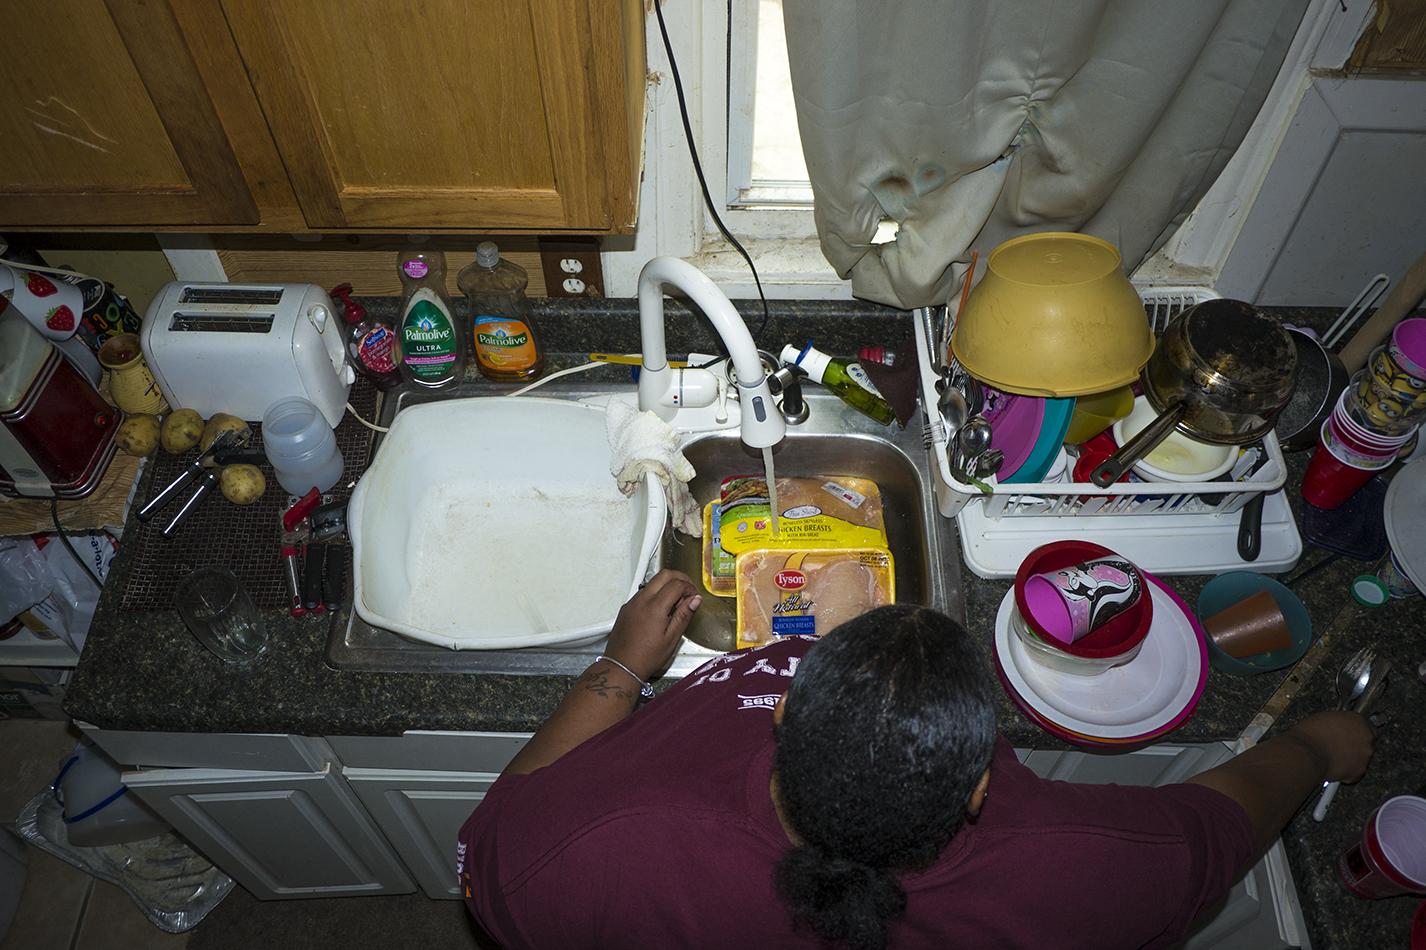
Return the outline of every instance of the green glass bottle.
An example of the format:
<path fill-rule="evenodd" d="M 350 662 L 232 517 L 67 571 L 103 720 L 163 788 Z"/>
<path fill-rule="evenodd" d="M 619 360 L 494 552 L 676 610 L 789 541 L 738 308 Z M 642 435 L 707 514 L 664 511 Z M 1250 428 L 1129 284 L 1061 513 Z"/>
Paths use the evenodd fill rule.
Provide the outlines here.
<path fill-rule="evenodd" d="M 810 343 L 800 352 L 794 345 L 787 345 L 780 356 L 784 362 L 796 365 L 807 373 L 809 378 L 835 393 L 846 403 L 882 425 L 890 425 L 895 417 L 891 406 L 877 390 L 857 361 L 831 357 L 815 349 Z"/>

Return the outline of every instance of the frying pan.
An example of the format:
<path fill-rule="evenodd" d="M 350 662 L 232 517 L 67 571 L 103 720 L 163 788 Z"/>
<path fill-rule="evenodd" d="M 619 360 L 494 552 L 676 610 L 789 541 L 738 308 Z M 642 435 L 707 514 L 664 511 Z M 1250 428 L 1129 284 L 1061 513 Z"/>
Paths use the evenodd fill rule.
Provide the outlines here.
<path fill-rule="evenodd" d="M 1192 439 L 1219 445 L 1243 445 L 1263 438 L 1275 425 L 1278 415 L 1291 397 L 1297 381 L 1297 353 L 1292 338 L 1275 318 L 1246 302 L 1215 298 L 1184 310 L 1170 322 L 1141 374 L 1145 396 L 1160 415 L 1090 474 L 1093 483 L 1106 488 L 1176 428 Z"/>
<path fill-rule="evenodd" d="M 1295 452 L 1315 447 L 1319 440 L 1321 427 L 1331 413 L 1337 400 L 1350 378 L 1341 358 L 1308 333 L 1296 328 L 1289 328 L 1298 358 L 1298 379 L 1293 395 L 1278 417 L 1275 429 L 1280 445 L 1284 451 Z"/>

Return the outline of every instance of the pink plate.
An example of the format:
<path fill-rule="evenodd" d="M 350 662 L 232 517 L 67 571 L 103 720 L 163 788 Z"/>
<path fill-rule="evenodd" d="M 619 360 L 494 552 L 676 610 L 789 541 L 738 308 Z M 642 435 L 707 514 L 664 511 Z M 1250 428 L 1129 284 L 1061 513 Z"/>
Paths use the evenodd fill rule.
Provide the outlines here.
<path fill-rule="evenodd" d="M 1045 400 L 1041 398 L 1004 393 L 989 386 L 983 386 L 985 405 L 982 415 L 991 424 L 993 431 L 992 447 L 1004 452 L 1004 460 L 996 478 L 1002 481 L 1014 475 L 1029 457 L 1034 449 L 1043 424 Z"/>

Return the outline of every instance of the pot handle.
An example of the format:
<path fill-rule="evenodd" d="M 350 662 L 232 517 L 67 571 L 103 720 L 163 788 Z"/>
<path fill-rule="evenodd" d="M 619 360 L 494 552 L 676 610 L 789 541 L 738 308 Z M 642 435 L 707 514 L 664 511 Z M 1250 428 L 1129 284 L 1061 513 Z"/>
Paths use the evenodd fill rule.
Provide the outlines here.
<path fill-rule="evenodd" d="M 1097 487 L 1104 488 L 1114 483 L 1131 467 L 1167 437 L 1182 418 L 1186 409 L 1185 403 L 1180 400 L 1170 405 L 1153 421 L 1092 471 L 1091 480 Z"/>
<path fill-rule="evenodd" d="M 1261 526 L 1266 492 L 1258 492 L 1248 501 L 1241 510 L 1239 533 L 1237 540 L 1237 550 L 1240 558 L 1246 562 L 1253 562 L 1258 558 L 1261 548 Z"/>

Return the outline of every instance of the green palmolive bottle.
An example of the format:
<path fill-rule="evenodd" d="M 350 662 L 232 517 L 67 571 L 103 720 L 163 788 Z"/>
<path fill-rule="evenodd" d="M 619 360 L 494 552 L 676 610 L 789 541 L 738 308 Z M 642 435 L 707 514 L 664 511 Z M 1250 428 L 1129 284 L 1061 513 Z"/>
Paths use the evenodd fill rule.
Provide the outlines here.
<path fill-rule="evenodd" d="M 465 366 L 465 335 L 445 288 L 446 263 L 443 251 L 419 244 L 399 252 L 398 268 L 403 290 L 396 344 L 398 351 L 397 361 L 403 381 L 422 389 L 439 390 L 453 388 L 460 382 Z"/>
<path fill-rule="evenodd" d="M 881 424 L 888 425 L 894 420 L 894 412 L 884 397 L 879 393 L 857 361 L 831 357 L 817 350 L 810 343 L 801 351 L 789 343 L 780 355 L 783 361 L 797 366 L 805 371 L 811 379 L 833 392 L 849 405 Z"/>

